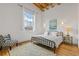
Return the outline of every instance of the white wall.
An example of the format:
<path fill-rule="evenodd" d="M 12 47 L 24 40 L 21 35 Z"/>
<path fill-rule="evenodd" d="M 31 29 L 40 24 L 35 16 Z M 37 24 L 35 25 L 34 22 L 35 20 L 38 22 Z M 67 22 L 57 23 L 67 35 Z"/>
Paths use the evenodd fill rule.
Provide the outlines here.
<path fill-rule="evenodd" d="M 12 39 L 15 39 L 21 41 L 29 40 L 31 38 L 32 32 L 30 31 L 23 31 L 23 8 L 19 6 L 16 4 L 0 4 L 0 34 L 4 34 L 3 35 L 10 33 L 12 37 Z M 41 11 L 39 11 L 35 6 L 34 8 L 33 4 L 21 4 L 25 6 L 24 7 L 35 11 L 36 18 L 35 19 L 35 27 L 34 25 L 35 31 L 34 30 L 35 34 L 41 33 L 41 29 L 38 28 L 43 26 L 41 26 Z"/>
<path fill-rule="evenodd" d="M 77 34 L 78 40 L 78 49 L 79 47 L 79 2 L 78 5 L 78 36 Z"/>
<path fill-rule="evenodd" d="M 59 32 L 59 30 L 64 32 L 65 34 L 66 32 L 66 26 L 72 26 L 72 33 L 74 40 L 73 38 L 73 43 L 76 44 L 78 44 L 77 40 L 78 30 L 78 4 L 62 4 L 59 6 L 54 7 L 56 8 L 51 8 L 48 10 L 44 12 L 43 22 L 45 22 L 42 24 L 46 24 L 46 28 L 42 31 L 46 31 L 47 29 L 48 24 L 49 20 L 56 19 L 57 19 L 57 23 L 58 21 L 57 25 L 58 27 L 57 28 Z M 64 24 L 62 25 L 61 23 L 63 20 Z"/>

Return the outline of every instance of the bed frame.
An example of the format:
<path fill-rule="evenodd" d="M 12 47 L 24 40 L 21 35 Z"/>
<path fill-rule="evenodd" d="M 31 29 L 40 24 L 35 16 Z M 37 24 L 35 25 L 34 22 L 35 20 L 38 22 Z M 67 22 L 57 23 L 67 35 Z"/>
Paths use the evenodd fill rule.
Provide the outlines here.
<path fill-rule="evenodd" d="M 41 44 L 47 46 L 51 48 L 53 48 L 55 54 L 56 47 L 56 43 L 53 41 L 47 39 L 43 37 L 32 37 L 31 40 L 33 43 Z"/>
<path fill-rule="evenodd" d="M 31 40 L 33 43 L 41 44 L 52 48 L 54 49 L 54 53 L 55 53 L 56 47 L 56 43 L 55 42 L 50 40 L 40 36 L 38 37 L 32 37 Z M 57 36 L 62 36 L 63 38 L 63 32 L 57 32 Z"/>

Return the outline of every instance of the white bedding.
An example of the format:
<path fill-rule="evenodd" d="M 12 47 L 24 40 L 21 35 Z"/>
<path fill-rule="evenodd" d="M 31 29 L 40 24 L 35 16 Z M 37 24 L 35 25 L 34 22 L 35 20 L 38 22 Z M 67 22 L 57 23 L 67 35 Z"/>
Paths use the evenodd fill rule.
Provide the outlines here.
<path fill-rule="evenodd" d="M 61 44 L 63 40 L 62 36 L 58 36 L 46 35 L 35 35 L 32 37 L 36 37 L 40 36 L 50 40 L 55 42 L 56 44 L 56 48 L 58 48 L 60 44 Z"/>

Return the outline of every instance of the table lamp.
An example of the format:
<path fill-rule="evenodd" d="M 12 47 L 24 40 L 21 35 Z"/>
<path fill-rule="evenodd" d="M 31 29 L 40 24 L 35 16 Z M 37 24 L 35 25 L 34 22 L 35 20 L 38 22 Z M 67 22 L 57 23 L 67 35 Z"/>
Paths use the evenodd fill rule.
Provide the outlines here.
<path fill-rule="evenodd" d="M 68 37 L 69 36 L 71 31 L 72 31 L 72 27 L 71 26 L 67 26 L 66 30 L 67 32 Z"/>

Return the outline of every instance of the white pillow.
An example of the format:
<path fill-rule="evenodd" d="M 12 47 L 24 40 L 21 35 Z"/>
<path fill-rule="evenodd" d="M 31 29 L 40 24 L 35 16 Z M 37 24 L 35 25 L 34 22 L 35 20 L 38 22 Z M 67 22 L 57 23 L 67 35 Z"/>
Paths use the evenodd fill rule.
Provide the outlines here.
<path fill-rule="evenodd" d="M 57 35 L 57 32 L 50 32 L 50 35 L 55 36 Z"/>
<path fill-rule="evenodd" d="M 47 36 L 48 34 L 48 32 L 45 32 L 44 35 Z"/>

